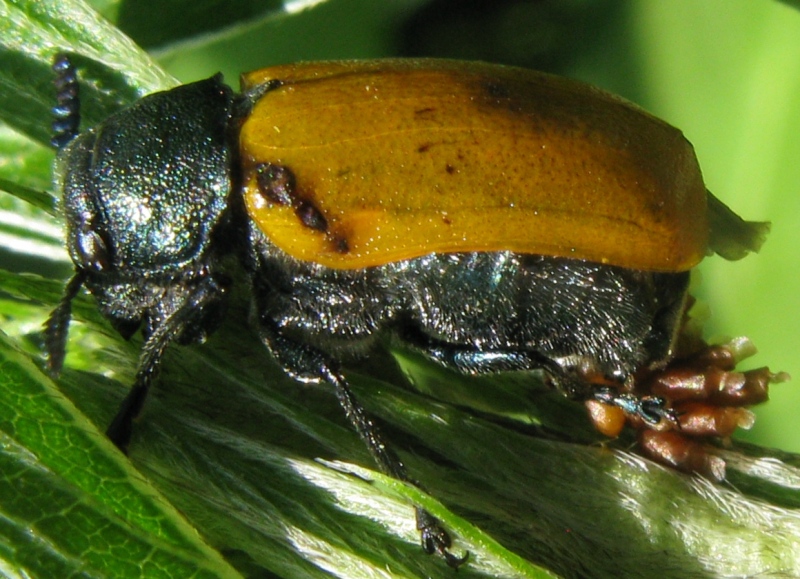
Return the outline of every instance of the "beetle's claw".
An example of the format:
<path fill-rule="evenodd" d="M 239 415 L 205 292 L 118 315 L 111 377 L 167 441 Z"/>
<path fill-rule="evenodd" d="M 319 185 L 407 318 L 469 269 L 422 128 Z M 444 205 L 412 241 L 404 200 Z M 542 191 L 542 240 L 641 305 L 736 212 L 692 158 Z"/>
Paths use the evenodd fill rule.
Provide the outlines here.
<path fill-rule="evenodd" d="M 638 406 L 634 415 L 640 418 L 649 425 L 657 426 L 665 420 L 669 422 L 675 429 L 680 430 L 679 414 L 675 409 L 668 406 L 668 402 L 666 398 L 658 396 L 644 396 L 639 399 Z"/>
<path fill-rule="evenodd" d="M 680 429 L 679 416 L 677 412 L 669 406 L 666 398 L 658 396 L 638 396 L 634 394 L 619 391 L 610 387 L 603 387 L 597 389 L 593 394 L 593 399 L 604 404 L 620 408 L 629 418 L 638 419 L 652 427 L 657 427 L 662 424 L 665 419 L 676 429 Z"/>
<path fill-rule="evenodd" d="M 650 458 L 678 469 L 702 474 L 718 481 L 725 478 L 725 461 L 713 453 L 713 446 L 707 443 L 712 439 L 727 439 L 739 428 L 750 428 L 755 417 L 747 408 L 765 401 L 768 397 L 769 385 L 789 378 L 785 373 L 772 373 L 766 368 L 743 371 L 736 371 L 737 363 L 755 352 L 752 345 L 747 339 L 737 339 L 725 344 L 711 346 L 689 333 L 679 336 L 679 351 L 684 353 L 664 367 L 636 377 L 635 390 L 625 390 L 604 385 L 596 385 L 589 399 L 621 414 L 638 432 L 640 447 Z M 593 419 L 600 432 L 616 437 L 623 425 L 622 419 L 594 410 Z"/>
<path fill-rule="evenodd" d="M 424 551 L 428 554 L 437 553 L 444 559 L 448 566 L 456 570 L 469 559 L 469 551 L 465 552 L 463 556 L 457 557 L 448 550 L 453 543 L 449 534 L 441 525 L 440 521 L 422 508 L 417 508 L 416 512 L 417 516 L 417 528 L 420 532 L 422 546 Z"/>

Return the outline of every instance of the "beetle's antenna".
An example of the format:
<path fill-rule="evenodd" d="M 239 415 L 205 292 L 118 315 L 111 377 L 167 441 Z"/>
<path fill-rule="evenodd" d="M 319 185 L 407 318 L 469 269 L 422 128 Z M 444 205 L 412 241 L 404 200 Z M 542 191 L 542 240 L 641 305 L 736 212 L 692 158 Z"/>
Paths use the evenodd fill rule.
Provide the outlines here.
<path fill-rule="evenodd" d="M 45 324 L 45 348 L 47 352 L 47 365 L 51 376 L 57 376 L 60 372 L 64 361 L 69 322 L 71 317 L 71 309 L 72 301 L 77 294 L 86 279 L 86 273 L 82 270 L 78 270 L 66 286 L 61 300 L 51 313 Z"/>
<path fill-rule="evenodd" d="M 56 96 L 57 104 L 52 110 L 54 117 L 52 127 L 54 133 L 50 143 L 56 148 L 61 149 L 79 134 L 80 116 L 80 106 L 76 68 L 66 54 L 56 54 L 52 68 L 56 75 L 54 83 L 57 92 Z"/>

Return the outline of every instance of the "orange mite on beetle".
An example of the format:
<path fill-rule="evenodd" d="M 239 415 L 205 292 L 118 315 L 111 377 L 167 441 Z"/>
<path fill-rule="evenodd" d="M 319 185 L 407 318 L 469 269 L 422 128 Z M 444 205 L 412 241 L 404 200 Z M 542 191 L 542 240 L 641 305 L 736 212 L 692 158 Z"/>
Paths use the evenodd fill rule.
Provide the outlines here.
<path fill-rule="evenodd" d="M 106 432 L 124 451 L 168 344 L 200 342 L 222 322 L 232 261 L 247 273 L 258 335 L 276 362 L 294 379 L 331 385 L 347 417 L 383 471 L 401 480 L 414 482 L 353 395 L 340 365 L 367 353 L 379 335 L 392 334 L 437 363 L 464 374 L 478 375 L 509 371 L 542 372 L 546 382 L 573 399 L 585 402 L 599 431 L 614 437 L 627 423 L 638 429 L 642 450 L 660 462 L 722 480 L 725 466 L 708 443 L 752 422 L 746 407 L 766 401 L 768 385 L 784 377 L 763 369 L 736 372 L 736 362 L 749 353 L 746 341 L 710 347 L 687 328 L 689 271 L 708 253 L 736 260 L 761 246 L 768 224 L 744 221 L 706 191 L 693 149 L 681 132 L 622 99 L 578 82 L 514 67 L 441 60 L 391 60 L 307 63 L 269 68 L 243 75 L 241 95 L 222 83 L 221 75 L 148 96 L 81 133 L 77 72 L 66 56 L 58 56 L 54 65 L 58 95 L 53 143 L 58 149 L 56 170 L 67 226 L 67 244 L 76 271 L 45 327 L 49 367 L 56 375 L 63 364 L 72 300 L 85 285 L 105 317 L 126 339 L 141 329 L 145 340 L 135 383 Z M 467 559 L 450 553 L 451 539 L 437 519 L 418 506 L 416 516 L 424 550 L 439 553 L 454 568 Z"/>

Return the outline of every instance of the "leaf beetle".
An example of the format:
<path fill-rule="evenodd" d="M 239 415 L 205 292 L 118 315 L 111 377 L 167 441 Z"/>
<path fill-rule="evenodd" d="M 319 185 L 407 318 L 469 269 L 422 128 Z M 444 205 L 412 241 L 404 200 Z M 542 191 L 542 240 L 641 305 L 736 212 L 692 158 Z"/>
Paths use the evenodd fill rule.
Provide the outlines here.
<path fill-rule="evenodd" d="M 238 96 L 217 76 L 146 97 L 81 133 L 77 73 L 66 55 L 55 58 L 57 94 L 53 143 L 58 149 L 56 172 L 67 228 L 67 244 L 76 271 L 45 327 L 50 372 L 57 374 L 63 364 L 72 299 L 86 286 L 113 327 L 127 338 L 140 329 L 145 339 L 135 383 L 106 432 L 124 450 L 169 344 L 200 342 L 221 323 L 232 264 L 247 271 L 258 335 L 277 363 L 297 381 L 328 383 L 383 472 L 414 483 L 352 393 L 340 364 L 367 354 L 380 335 L 392 334 L 438 363 L 467 375 L 534 370 L 567 396 L 586 403 L 598 429 L 613 437 L 628 422 L 638 429 L 643 450 L 662 462 L 722 479 L 725 464 L 706 449 L 709 437 L 726 437 L 752 420 L 745 407 L 766 400 L 768 384 L 784 377 L 762 369 L 737 373 L 736 362 L 750 352 L 747 341 L 709 347 L 687 325 L 689 271 L 709 252 L 734 260 L 760 247 L 769 225 L 744 221 L 706 191 L 694 151 L 681 132 L 620 98 L 578 82 L 513 67 L 442 60 L 394 60 L 306 63 L 269 68 L 244 75 Z M 424 550 L 439 553 L 454 568 L 466 560 L 450 553 L 451 538 L 432 515 L 415 509 Z"/>

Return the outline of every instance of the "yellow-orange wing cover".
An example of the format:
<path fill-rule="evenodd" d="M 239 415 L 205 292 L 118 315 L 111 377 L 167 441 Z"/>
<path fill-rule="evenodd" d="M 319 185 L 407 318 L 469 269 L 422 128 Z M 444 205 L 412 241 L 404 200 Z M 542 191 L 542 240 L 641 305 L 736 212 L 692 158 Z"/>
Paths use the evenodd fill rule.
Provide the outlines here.
<path fill-rule="evenodd" d="M 241 128 L 240 139 L 246 206 L 251 217 L 274 244 L 295 258 L 335 268 L 352 269 L 378 265 L 435 252 L 511 251 L 583 259 L 643 270 L 680 271 L 694 267 L 705 255 L 708 243 L 707 195 L 693 148 L 680 131 L 619 98 L 582 83 L 519 68 L 441 60 L 382 60 L 296 64 L 258 70 L 242 77 L 242 90 L 249 91 L 277 79 L 283 84 L 261 96 Z M 291 206 L 270 202 L 256 186 L 256 168 L 265 162 L 289 168 L 296 178 L 296 195 L 320 210 L 328 224 L 324 232 L 304 225 Z"/>

